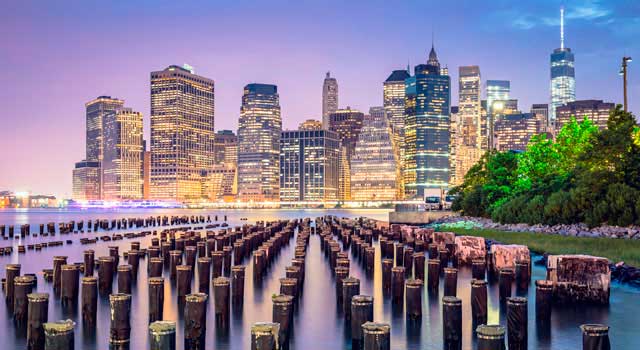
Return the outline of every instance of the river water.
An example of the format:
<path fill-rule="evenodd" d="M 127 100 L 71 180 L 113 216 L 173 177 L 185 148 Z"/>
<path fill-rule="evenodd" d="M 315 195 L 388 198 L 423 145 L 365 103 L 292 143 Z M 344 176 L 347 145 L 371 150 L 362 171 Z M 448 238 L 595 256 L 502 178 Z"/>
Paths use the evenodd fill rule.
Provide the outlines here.
<path fill-rule="evenodd" d="M 528 291 L 520 294 L 529 298 L 529 349 L 576 349 L 581 347 L 581 333 L 578 326 L 587 323 L 602 323 L 611 326 L 610 335 L 613 349 L 640 349 L 640 290 L 612 283 L 610 306 L 555 306 L 549 326 L 538 328 L 535 321 L 535 288 L 532 283 Z M 94 233 L 76 234 L 0 241 L 0 247 L 14 245 L 14 254 L 0 257 L 0 275 L 4 277 L 6 263 L 22 264 L 21 273 L 38 273 L 37 291 L 50 293 L 49 320 L 70 319 L 75 320 L 76 349 L 107 349 L 109 333 L 109 305 L 107 297 L 99 296 L 97 329 L 83 329 L 79 308 L 63 309 L 58 299 L 53 296 L 52 284 L 44 281 L 41 270 L 52 266 L 53 256 L 67 255 L 69 263 L 82 261 L 82 252 L 87 249 L 94 249 L 96 257 L 108 254 L 108 245 L 118 245 L 121 253 L 130 249 L 130 239 L 84 246 L 79 244 L 78 239 L 84 236 L 93 237 Z M 294 314 L 291 348 L 309 350 L 332 349 L 351 349 L 351 344 L 342 315 L 337 309 L 333 277 L 328 264 L 321 253 L 319 236 L 312 234 L 306 257 L 306 278 L 302 298 Z M 197 210 L 175 209 L 79 210 L 29 209 L 25 210 L 0 210 L 0 225 L 15 225 L 18 234 L 20 224 L 31 223 L 31 231 L 37 231 L 40 223 L 95 219 L 109 219 L 166 215 L 210 215 L 212 219 L 217 214 L 220 220 L 227 214 L 229 226 L 264 220 L 287 219 L 333 215 L 341 217 L 354 217 L 363 216 L 387 221 L 388 210 L 266 210 Z M 406 322 L 403 309 L 392 305 L 388 297 L 383 297 L 379 246 L 376 242 L 376 260 L 374 276 L 367 277 L 360 264 L 352 261 L 350 274 L 361 280 L 361 294 L 374 296 L 374 320 L 391 324 L 391 349 L 442 349 L 441 302 L 443 283 L 438 298 L 431 297 L 424 288 L 422 322 L 417 325 Z M 207 349 L 250 349 L 250 327 L 256 322 L 271 321 L 272 308 L 271 295 L 279 293 L 279 278 L 284 277 L 286 266 L 290 265 L 294 254 L 293 239 L 274 261 L 261 285 L 253 285 L 251 263 L 246 258 L 245 301 L 241 310 L 231 310 L 231 323 L 227 332 L 215 329 L 214 302 L 208 302 L 207 337 Z M 131 319 L 131 349 L 148 349 L 148 324 L 146 259 L 142 259 L 133 292 Z M 470 291 L 471 270 L 462 267 L 458 275 L 458 296 L 463 302 L 463 349 L 473 349 L 475 345 L 471 322 Z M 5 343 L 0 348 L 24 349 L 26 342 L 24 331 L 15 327 L 10 311 L 4 303 L 0 303 L 0 338 Z M 166 277 L 164 309 L 164 319 L 177 321 L 178 350 L 183 348 L 183 319 L 177 305 L 175 289 Z M 504 312 L 499 306 L 497 285 L 489 285 L 489 324 L 507 324 Z M 37 252 L 28 250 L 26 254 L 17 254 L 17 245 L 72 238 L 74 244 L 47 248 Z M 533 265 L 532 279 L 545 279 L 545 268 Z M 151 236 L 134 239 L 140 241 L 143 248 L 150 245 Z M 195 276 L 193 290 L 197 289 Z M 117 289 L 114 277 L 114 291 Z"/>

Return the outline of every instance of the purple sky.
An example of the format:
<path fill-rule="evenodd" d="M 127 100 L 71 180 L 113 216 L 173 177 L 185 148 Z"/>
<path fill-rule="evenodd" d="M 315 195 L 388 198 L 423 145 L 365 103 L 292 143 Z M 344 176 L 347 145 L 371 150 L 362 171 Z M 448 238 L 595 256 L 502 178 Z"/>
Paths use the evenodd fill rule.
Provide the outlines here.
<path fill-rule="evenodd" d="M 521 109 L 528 110 L 532 103 L 547 103 L 549 94 L 549 53 L 559 45 L 559 6 L 564 3 L 566 10 L 566 43 L 576 54 L 577 99 L 597 98 L 621 103 L 621 80 L 617 73 L 622 55 L 638 56 L 630 68 L 630 109 L 636 113 L 640 107 L 640 1 L 539 1 L 521 4 L 506 0 L 482 2 L 470 1 L 183 1 L 8 1 L 0 13 L 0 82 L 0 189 L 70 196 L 72 165 L 84 157 L 85 102 L 99 95 L 109 95 L 124 99 L 126 105 L 144 113 L 148 136 L 149 94 L 149 72 L 174 64 L 189 63 L 199 74 L 216 80 L 216 129 L 236 129 L 243 86 L 251 82 L 273 83 L 279 86 L 284 128 L 295 128 L 301 120 L 320 117 L 322 80 L 329 69 L 338 80 L 341 107 L 349 106 L 367 111 L 370 106 L 382 104 L 382 83 L 391 71 L 426 61 L 433 30 L 440 63 L 449 67 L 452 78 L 452 105 L 457 104 L 457 68 L 461 65 L 479 64 L 483 79 L 511 79 L 512 98 L 518 98 Z"/>

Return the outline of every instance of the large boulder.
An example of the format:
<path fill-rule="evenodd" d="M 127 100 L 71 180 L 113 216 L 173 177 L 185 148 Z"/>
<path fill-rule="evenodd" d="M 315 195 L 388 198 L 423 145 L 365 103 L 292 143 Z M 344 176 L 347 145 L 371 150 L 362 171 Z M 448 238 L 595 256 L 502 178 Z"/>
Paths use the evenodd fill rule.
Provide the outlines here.
<path fill-rule="evenodd" d="M 531 267 L 530 252 L 527 246 L 521 245 L 510 245 L 494 244 L 491 245 L 492 261 L 494 272 L 497 273 L 504 268 L 510 268 L 515 269 L 515 265 L 516 261 L 527 261 Z"/>
<path fill-rule="evenodd" d="M 463 236 L 456 236 L 455 239 L 456 249 L 456 253 L 457 259 L 459 264 L 471 264 L 474 259 L 484 259 L 486 255 L 486 246 L 485 241 L 483 237 Z"/>
<path fill-rule="evenodd" d="M 609 304 L 611 273 L 608 259 L 586 255 L 550 255 L 547 260 L 547 278 L 555 283 L 555 301 L 562 303 L 578 303 L 585 302 L 603 304 Z"/>
<path fill-rule="evenodd" d="M 455 244 L 455 233 L 451 232 L 433 232 L 432 235 L 432 242 L 438 245 L 439 249 L 444 248 L 446 248 L 447 244 Z"/>

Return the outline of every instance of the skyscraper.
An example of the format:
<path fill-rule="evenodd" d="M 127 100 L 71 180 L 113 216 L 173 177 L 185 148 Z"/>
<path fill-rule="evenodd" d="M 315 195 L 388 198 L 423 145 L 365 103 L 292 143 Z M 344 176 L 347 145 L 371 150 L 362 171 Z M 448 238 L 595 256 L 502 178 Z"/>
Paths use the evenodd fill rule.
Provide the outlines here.
<path fill-rule="evenodd" d="M 242 101 L 238 131 L 238 198 L 243 201 L 278 201 L 280 193 L 279 189 L 280 153 L 280 138 L 282 130 L 282 124 L 280 111 L 279 96 L 275 85 L 253 83 L 245 86 Z"/>
<path fill-rule="evenodd" d="M 338 110 L 338 84 L 336 79 L 330 76 L 330 72 L 327 72 L 324 81 L 323 85 L 322 106 L 322 121 L 324 130 L 329 128 L 329 115 L 337 110 Z"/>
<path fill-rule="evenodd" d="M 550 85 L 551 93 L 551 100 L 549 118 L 549 125 L 554 126 L 556 119 L 556 108 L 570 102 L 575 101 L 575 82 L 574 55 L 571 51 L 571 49 L 564 46 L 564 9 L 561 7 L 561 43 L 560 48 L 554 50 L 550 57 L 550 71 L 551 81 Z"/>
<path fill-rule="evenodd" d="M 103 120 L 106 115 L 110 113 L 113 113 L 124 106 L 124 101 L 110 96 L 100 96 L 95 99 L 86 103 L 86 161 L 102 161 L 103 153 Z"/>
<path fill-rule="evenodd" d="M 461 66 L 459 69 L 459 96 L 458 115 L 460 122 L 459 130 L 462 132 L 457 136 L 462 138 L 464 144 L 468 146 L 475 147 L 479 149 L 486 149 L 488 145 L 487 141 L 486 120 L 482 120 L 481 107 L 481 83 L 480 70 L 478 66 Z"/>
<path fill-rule="evenodd" d="M 106 114 L 103 119 L 103 159 L 102 163 L 103 179 L 103 200 L 135 200 L 143 198 L 143 125 L 143 115 L 128 108 L 122 108 L 117 111 Z"/>
<path fill-rule="evenodd" d="M 201 172 L 211 168 L 215 161 L 214 144 L 214 80 L 196 75 L 191 68 L 172 65 L 163 70 L 151 73 L 151 167 L 150 184 L 151 198 L 156 199 L 182 201 L 198 200 L 202 197 L 201 180 Z"/>
<path fill-rule="evenodd" d="M 363 123 L 364 115 L 362 112 L 347 107 L 347 109 L 342 109 L 330 114 L 329 119 L 329 130 L 336 132 L 338 134 L 341 144 L 341 148 L 339 166 L 339 200 L 350 200 L 350 172 L 349 168 L 352 155 Z"/>
<path fill-rule="evenodd" d="M 510 80 L 487 80 L 486 84 L 486 89 L 487 99 L 486 97 L 487 105 L 487 114 L 491 116 L 494 101 L 503 100 L 508 100 L 510 97 Z"/>
<path fill-rule="evenodd" d="M 96 161 L 88 161 L 84 160 L 76 163 L 73 172 L 72 196 L 73 200 L 79 201 L 100 200 L 100 162 Z"/>
<path fill-rule="evenodd" d="M 405 98 L 405 80 L 410 77 L 408 70 L 394 70 L 385 81 L 383 84 L 383 102 L 384 110 L 393 134 L 393 140 L 394 150 L 396 154 L 397 168 L 402 170 L 404 167 L 405 148 L 404 144 L 405 126 L 404 120 Z M 400 198 L 402 198 L 404 193 L 404 182 L 402 176 L 398 181 L 399 190 L 401 194 Z"/>
<path fill-rule="evenodd" d="M 369 112 L 364 118 L 363 125 L 358 137 L 350 165 L 351 179 L 351 200 L 362 201 L 384 200 L 388 201 L 398 199 L 398 182 L 399 174 L 397 166 L 396 156 L 393 146 L 393 134 L 387 120 L 384 107 L 372 107 Z"/>
<path fill-rule="evenodd" d="M 423 198 L 426 188 L 437 188 L 448 187 L 449 180 L 450 122 L 450 77 L 446 74 L 446 68 L 441 69 L 435 50 L 432 45 L 427 64 L 420 64 L 415 67 L 415 75 L 405 80 L 405 145 L 406 150 L 404 176 L 405 186 L 405 195 L 409 198 Z"/>
<path fill-rule="evenodd" d="M 315 201 L 319 202 L 334 201 L 338 199 L 338 169 L 339 163 L 340 141 L 337 133 L 319 128 L 308 128 L 309 121 L 302 123 L 298 130 L 287 130 L 282 132 L 281 136 L 280 159 L 280 201 Z"/>
<path fill-rule="evenodd" d="M 215 153 L 215 165 L 223 163 L 231 165 L 235 167 L 237 162 L 237 158 L 238 138 L 232 130 L 218 130 L 215 135 L 215 147 L 214 145 Z"/>
<path fill-rule="evenodd" d="M 98 196 L 97 200 L 102 198 L 102 190 L 103 174 L 102 170 L 103 148 L 103 123 L 104 117 L 108 114 L 113 113 L 123 107 L 125 101 L 109 96 L 100 96 L 95 99 L 86 103 L 86 155 L 85 160 L 88 162 L 98 162 Z"/>

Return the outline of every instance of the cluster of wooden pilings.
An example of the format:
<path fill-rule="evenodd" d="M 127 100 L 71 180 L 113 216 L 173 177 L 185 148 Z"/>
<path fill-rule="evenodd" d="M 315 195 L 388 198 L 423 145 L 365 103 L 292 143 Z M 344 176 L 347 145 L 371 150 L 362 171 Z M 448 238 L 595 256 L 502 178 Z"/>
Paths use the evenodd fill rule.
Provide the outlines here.
<path fill-rule="evenodd" d="M 440 298 L 442 305 L 443 339 L 444 349 L 462 349 L 462 300 L 457 297 L 458 268 L 464 264 L 471 265 L 472 273 L 470 301 L 473 321 L 478 349 L 484 350 L 505 349 L 505 341 L 509 349 L 526 349 L 528 341 L 528 318 L 527 299 L 514 296 L 511 285 L 515 284 L 517 292 L 526 290 L 531 282 L 531 260 L 517 260 L 514 268 L 494 268 L 491 255 L 469 261 L 458 259 L 455 241 L 441 237 L 433 231 L 420 237 L 408 237 L 390 232 L 385 226 L 377 227 L 375 221 L 339 219 L 330 216 L 316 220 L 317 231 L 321 238 L 321 247 L 329 266 L 334 272 L 337 302 L 342 308 L 345 320 L 351 321 L 351 333 L 354 349 L 363 348 L 367 350 L 390 349 L 390 324 L 373 322 L 373 297 L 360 294 L 358 278 L 349 277 L 350 260 L 346 251 L 350 250 L 354 262 L 362 265 L 367 277 L 371 278 L 376 265 L 374 241 L 379 240 L 383 296 L 391 299 L 392 305 L 403 305 L 409 323 L 421 322 L 422 317 L 423 289 L 426 284 L 428 298 Z M 536 284 L 536 320 L 538 324 L 550 323 L 553 284 L 546 280 L 538 280 Z M 501 304 L 506 309 L 507 326 L 498 325 L 487 325 L 487 299 L 489 283 L 497 280 Z M 587 349 L 608 349 L 608 327 L 601 325 L 584 325 L 582 329 L 584 344 L 601 344 Z M 440 281 L 444 284 L 440 294 Z"/>
<path fill-rule="evenodd" d="M 142 248 L 139 241 L 131 241 L 129 250 L 121 252 L 118 246 L 109 246 L 109 255 L 96 257 L 94 251 L 89 249 L 84 252 L 82 262 L 70 263 L 67 256 L 54 256 L 51 269 L 46 269 L 47 281 L 53 283 L 53 298 L 47 293 L 36 293 L 36 277 L 31 274 L 20 275 L 21 266 L 17 264 L 6 264 L 5 295 L 17 325 L 26 327 L 28 349 L 66 350 L 74 348 L 74 322 L 83 322 L 83 327 L 96 328 L 98 298 L 108 298 L 110 307 L 109 345 L 111 349 L 128 349 L 132 335 L 130 320 L 132 294 L 138 274 L 147 273 L 148 298 L 139 302 L 148 302 L 150 343 L 150 349 L 175 349 L 175 321 L 164 320 L 164 289 L 166 283 L 171 283 L 177 291 L 176 302 L 183 313 L 185 349 L 205 349 L 206 305 L 210 295 L 215 306 L 215 327 L 223 332 L 229 328 L 231 306 L 237 311 L 242 309 L 244 296 L 245 262 L 253 263 L 253 278 L 257 285 L 270 271 L 271 264 L 303 224 L 297 220 L 287 221 L 259 222 L 254 224 L 203 233 L 194 230 L 184 231 L 175 228 L 162 230 L 157 237 L 152 238 L 148 247 Z M 304 252 L 308 241 L 310 220 L 306 220 L 304 233 L 298 235 L 302 250 L 287 270 L 287 278 L 297 278 L 296 293 L 301 292 L 304 267 Z M 80 304 L 81 321 L 63 320 L 49 323 L 48 306 L 50 302 L 59 302 L 64 308 L 73 308 Z M 197 291 L 191 291 L 193 278 L 197 278 Z M 283 310 L 277 316 L 282 320 Z M 112 290 L 115 283 L 117 290 Z"/>
<path fill-rule="evenodd" d="M 122 234 L 118 233 L 111 236 L 104 234 L 124 230 L 143 230 L 149 228 L 158 228 L 170 226 L 203 225 L 185 228 L 197 230 L 228 227 L 226 214 L 220 219 L 225 221 L 217 224 L 219 218 L 216 214 L 213 219 L 209 216 L 192 216 L 158 216 L 111 219 L 77 220 L 73 220 L 66 222 L 51 222 L 39 225 L 37 230 L 32 230 L 31 224 L 23 224 L 19 226 L 19 236 L 16 232 L 14 225 L 0 224 L 0 237 L 4 240 L 44 237 L 67 236 L 71 234 L 100 233 L 104 235 L 97 237 L 81 237 L 80 244 L 96 244 L 99 240 L 106 241 L 128 238 L 142 237 L 152 233 L 148 231 Z M 74 243 L 71 239 L 55 241 L 37 242 L 18 246 L 18 253 L 23 254 L 30 250 L 39 251 L 48 247 Z M 7 256 L 13 253 L 13 246 L 0 247 L 0 256 Z"/>
<path fill-rule="evenodd" d="M 295 237 L 295 247 L 291 262 L 282 273 L 279 293 L 272 297 L 273 306 L 272 321 L 254 324 L 251 330 L 251 348 L 257 350 L 288 349 L 295 313 L 304 291 L 306 257 L 311 235 L 317 234 L 325 261 L 333 273 L 338 312 L 349 325 L 353 348 L 369 350 L 390 349 L 390 324 L 374 320 L 374 301 L 372 296 L 360 294 L 360 279 L 350 276 L 351 267 L 357 263 L 365 272 L 365 278 L 372 278 L 377 267 L 382 271 L 382 295 L 396 305 L 403 305 L 408 322 L 419 323 L 422 318 L 423 288 L 427 288 L 427 296 L 442 302 L 443 340 L 445 349 L 462 349 L 462 303 L 470 303 L 478 350 L 503 349 L 527 349 L 528 299 L 513 296 L 512 285 L 521 290 L 527 289 L 531 281 L 531 261 L 517 260 L 514 268 L 495 268 L 491 252 L 473 259 L 460 259 L 455 244 L 435 233 L 408 238 L 366 219 L 351 220 L 327 216 L 311 219 L 265 222 L 213 231 L 211 225 L 185 228 L 167 228 L 154 232 L 149 245 L 143 248 L 139 241 L 132 241 L 129 250 L 121 252 L 119 246 L 109 246 L 109 255 L 96 257 L 93 250 L 85 249 L 82 262 L 71 263 L 66 256 L 55 256 L 50 268 L 44 269 L 45 281 L 53 284 L 54 296 L 37 292 L 37 280 L 34 274 L 21 274 L 20 264 L 6 264 L 4 286 L 5 298 L 16 324 L 26 328 L 28 349 L 68 350 L 74 348 L 74 322 L 82 322 L 84 327 L 96 327 L 98 298 L 108 298 L 110 307 L 109 345 L 113 349 L 128 349 L 132 334 L 130 319 L 132 296 L 138 274 L 147 273 L 150 349 L 161 350 L 176 349 L 176 322 L 164 319 L 164 289 L 167 282 L 176 287 L 176 302 L 183 313 L 185 349 L 204 349 L 206 342 L 207 305 L 211 296 L 215 307 L 215 328 L 222 331 L 229 328 L 231 310 L 243 310 L 245 263 L 250 263 L 255 287 L 273 270 L 273 263 L 283 248 Z M 126 229 L 138 227 L 210 223 L 210 217 L 165 217 L 89 222 L 86 227 L 96 230 Z M 554 282 L 547 280 L 535 281 L 535 318 L 541 325 L 550 322 Z M 501 302 L 506 309 L 506 325 L 487 325 L 487 300 L 489 281 L 496 281 Z M 582 325 L 584 349 L 609 349 L 608 327 L 603 325 Z M 81 319 L 50 322 L 48 312 L 49 301 L 71 308 L 80 304 Z M 467 264 L 472 271 L 470 300 L 458 299 L 458 267 Z M 130 234 L 123 237 L 133 239 L 153 233 L 149 232 L 142 235 Z M 81 228 L 85 225 L 79 221 L 67 226 Z M 376 242 L 378 242 L 380 259 L 376 259 Z"/>

